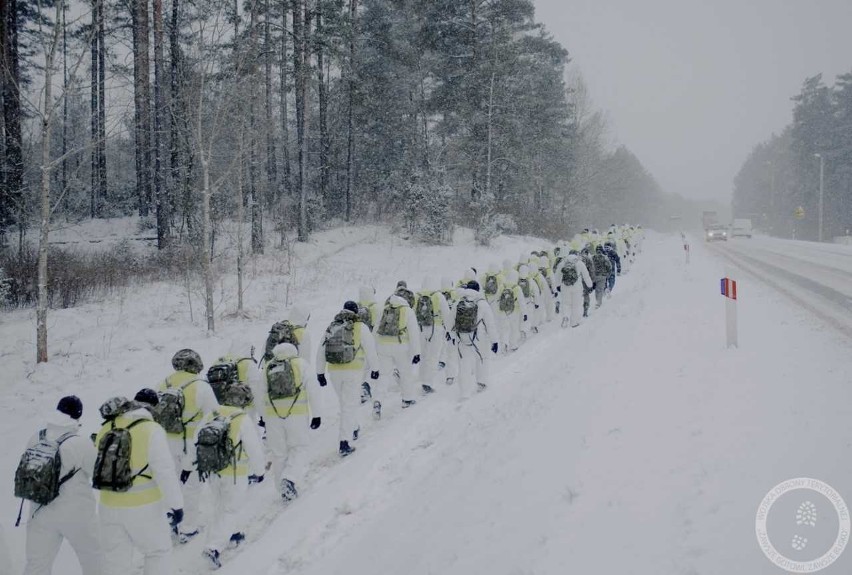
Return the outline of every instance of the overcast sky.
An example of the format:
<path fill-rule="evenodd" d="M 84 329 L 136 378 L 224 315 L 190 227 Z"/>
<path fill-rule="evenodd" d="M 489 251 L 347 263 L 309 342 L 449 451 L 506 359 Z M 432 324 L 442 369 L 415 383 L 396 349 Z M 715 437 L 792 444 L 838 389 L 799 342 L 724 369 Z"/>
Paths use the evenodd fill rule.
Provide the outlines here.
<path fill-rule="evenodd" d="M 852 71 L 852 0 L 535 0 L 537 17 L 570 53 L 574 68 L 584 76 L 595 105 L 607 112 L 613 138 L 631 148 L 667 191 L 693 198 L 709 198 L 729 202 L 733 178 L 752 147 L 790 123 L 792 107 L 790 97 L 796 94 L 805 78 L 820 72 L 829 85 L 838 74 Z"/>

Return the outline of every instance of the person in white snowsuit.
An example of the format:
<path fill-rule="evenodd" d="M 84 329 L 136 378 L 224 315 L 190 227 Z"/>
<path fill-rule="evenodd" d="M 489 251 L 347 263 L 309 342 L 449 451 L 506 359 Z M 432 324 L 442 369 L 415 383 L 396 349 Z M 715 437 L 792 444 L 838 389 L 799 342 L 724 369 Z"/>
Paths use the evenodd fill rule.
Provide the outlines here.
<path fill-rule="evenodd" d="M 447 302 L 450 315 L 446 323 L 447 333 L 445 337 L 446 341 L 441 353 L 439 360 L 439 367 L 443 371 L 443 376 L 447 385 L 452 385 L 458 375 L 459 360 L 457 348 L 457 342 L 454 334 L 450 330 L 454 315 L 455 304 L 458 298 L 458 289 L 453 287 L 453 281 L 447 276 L 441 278 L 441 286 L 442 294 Z"/>
<path fill-rule="evenodd" d="M 76 396 L 68 396 L 61 399 L 56 409 L 47 420 L 47 425 L 30 439 L 28 448 L 37 445 L 41 439 L 60 441 L 59 452 L 61 463 L 60 478 L 64 480 L 55 499 L 43 506 L 31 502 L 26 534 L 26 563 L 23 575 L 50 575 L 54 563 L 63 541 L 67 539 L 77 556 L 83 575 L 102 575 L 102 553 L 99 524 L 95 511 L 95 502 L 91 484 L 91 477 L 96 457 L 96 451 L 91 441 L 79 434 L 83 405 Z"/>
<path fill-rule="evenodd" d="M 560 264 L 556 271 L 555 277 L 559 282 L 558 291 L 560 298 L 560 308 L 563 315 L 562 327 L 570 326 L 577 327 L 581 323 L 583 315 L 583 301 L 584 289 L 592 290 L 593 281 L 583 261 L 576 252 L 572 251 Z M 573 284 L 568 284 L 573 279 Z"/>
<path fill-rule="evenodd" d="M 496 317 L 498 313 L 498 301 L 503 289 L 505 282 L 506 274 L 495 264 L 491 264 L 485 273 L 481 274 L 479 281 L 481 291 L 486 300 L 492 308 L 492 314 Z M 498 333 L 497 333 L 499 349 L 505 350 L 507 346 L 508 336 L 504 331 L 498 321 Z"/>
<path fill-rule="evenodd" d="M 176 529 L 183 516 L 183 499 L 174 464 L 164 430 L 152 420 L 151 413 L 139 404 L 123 398 L 112 398 L 101 407 L 101 414 L 108 419 L 96 437 L 96 446 L 112 427 L 128 429 L 131 436 L 130 462 L 134 477 L 131 489 L 125 492 L 100 490 L 98 513 L 100 518 L 105 575 L 127 575 L 134 549 L 142 553 L 144 564 L 143 575 L 173 575 L 172 544 L 169 525 Z"/>
<path fill-rule="evenodd" d="M 185 542 L 198 534 L 199 507 L 203 486 L 197 475 L 186 471 L 192 467 L 193 461 L 189 454 L 189 446 L 199 423 L 205 416 L 219 407 L 215 394 L 206 379 L 201 373 L 204 367 L 200 356 L 194 350 L 184 349 L 177 352 L 172 359 L 172 366 L 176 371 L 165 379 L 161 384 L 158 391 L 162 393 L 168 389 L 178 388 L 182 390 L 184 398 L 184 407 L 181 419 L 184 423 L 185 433 L 167 433 L 168 444 L 172 454 L 174 468 L 179 471 L 184 503 L 184 517 L 180 527 L 179 535 L 181 542 Z"/>
<path fill-rule="evenodd" d="M 227 548 L 240 546 L 245 541 L 245 534 L 241 529 L 247 519 L 244 512 L 249 485 L 263 482 L 266 465 L 266 459 L 258 429 L 250 415 L 242 409 L 229 406 L 220 406 L 217 410 L 207 415 L 198 426 L 192 449 L 193 459 L 197 460 L 196 446 L 200 430 L 208 423 L 218 417 L 226 418 L 230 421 L 229 434 L 232 443 L 235 447 L 235 461 L 217 473 L 211 473 L 205 477 L 215 503 L 207 530 L 205 547 L 202 553 L 213 569 L 221 567 L 221 553 Z"/>
<path fill-rule="evenodd" d="M 534 268 L 530 271 L 539 288 L 539 292 L 541 296 L 539 312 L 540 310 L 541 323 L 552 320 L 555 316 L 555 302 L 554 289 L 551 283 L 551 274 L 546 273 L 549 265 L 547 257 L 538 257 L 531 260 L 531 264 Z"/>
<path fill-rule="evenodd" d="M 432 393 L 437 375 L 441 354 L 446 342 L 447 324 L 451 322 L 450 308 L 445 297 L 439 289 L 435 280 L 430 277 L 425 277 L 422 283 L 421 290 L 417 293 L 415 314 L 421 324 L 421 345 L 422 355 L 419 367 L 419 378 L 424 393 Z M 431 308 L 431 319 L 419 317 L 427 313 Z"/>
<path fill-rule="evenodd" d="M 526 299 L 527 317 L 526 323 L 532 333 L 537 333 L 543 317 L 541 306 L 542 296 L 538 284 L 530 274 L 529 269 L 526 265 L 521 265 L 519 272 L 519 284 L 526 280 L 528 287 L 528 292 L 523 293 Z"/>
<path fill-rule="evenodd" d="M 495 306 L 494 314 L 496 319 L 501 340 L 500 347 L 504 352 L 516 351 L 522 342 L 522 330 L 527 311 L 526 301 L 520 288 L 517 283 L 518 279 L 518 273 L 512 269 L 507 274 Z"/>
<path fill-rule="evenodd" d="M 354 302 L 348 301 L 326 331 L 316 356 L 316 365 L 317 378 L 321 385 L 329 379 L 337 395 L 340 409 L 339 432 L 339 455 L 346 456 L 356 449 L 348 443 L 358 439 L 360 428 L 359 414 L 361 386 L 368 368 L 372 380 L 378 380 L 380 360 L 377 354 L 373 335 L 367 325 L 362 322 L 358 314 L 358 305 Z M 346 323 L 351 323 L 354 352 L 354 360 L 342 363 L 336 358 L 333 337 L 337 328 Z M 374 404 L 374 413 L 377 418 L 381 416 L 381 403 L 376 400 L 378 404 Z"/>
<path fill-rule="evenodd" d="M 490 373 L 489 366 L 493 355 L 498 352 L 497 325 L 490 306 L 480 292 L 480 285 L 474 280 L 469 283 L 467 288 L 459 290 L 460 299 L 457 304 L 452 332 L 457 336 L 460 362 L 458 379 L 461 399 L 467 397 L 475 387 L 477 392 L 485 390 L 490 383 Z M 471 332 L 462 325 L 463 318 L 460 310 L 469 302 L 476 304 L 476 319 Z"/>
<path fill-rule="evenodd" d="M 309 428 L 318 428 L 321 423 L 318 397 L 319 391 L 309 363 L 299 355 L 295 346 L 289 343 L 283 343 L 273 347 L 273 359 L 258 370 L 253 370 L 250 380 L 255 404 L 260 411 L 266 426 L 266 442 L 269 452 L 276 492 L 285 502 L 295 498 L 307 472 L 309 462 L 307 452 Z M 283 362 L 288 362 L 292 368 L 295 382 L 299 392 L 293 397 L 272 400 L 269 393 L 268 374 L 270 369 Z"/>
<path fill-rule="evenodd" d="M 380 362 L 381 385 L 375 386 L 383 388 L 384 393 L 390 388 L 388 381 L 393 377 L 398 381 L 401 391 L 403 409 L 416 404 L 413 366 L 421 361 L 421 336 L 415 313 L 404 298 L 394 294 L 389 297 L 384 306 L 381 318 L 374 331 L 377 343 L 377 351 Z M 386 325 L 386 318 L 397 317 L 397 325 Z M 395 308 L 393 314 L 388 310 Z M 373 392 L 374 400 L 377 394 Z"/>

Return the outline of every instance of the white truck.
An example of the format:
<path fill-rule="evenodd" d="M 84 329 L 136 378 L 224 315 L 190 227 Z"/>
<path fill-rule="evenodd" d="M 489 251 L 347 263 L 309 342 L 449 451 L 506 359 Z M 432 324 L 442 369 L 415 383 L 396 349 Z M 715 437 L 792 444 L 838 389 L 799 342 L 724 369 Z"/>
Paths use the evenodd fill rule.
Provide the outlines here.
<path fill-rule="evenodd" d="M 750 219 L 737 218 L 733 220 L 730 230 L 730 238 L 741 237 L 752 238 L 752 223 Z"/>

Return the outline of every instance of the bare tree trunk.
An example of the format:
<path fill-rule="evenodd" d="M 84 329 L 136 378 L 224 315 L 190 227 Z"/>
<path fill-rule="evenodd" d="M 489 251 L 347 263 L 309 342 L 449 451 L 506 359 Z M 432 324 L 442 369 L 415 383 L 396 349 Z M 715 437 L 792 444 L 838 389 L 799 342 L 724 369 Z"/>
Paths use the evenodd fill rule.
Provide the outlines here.
<path fill-rule="evenodd" d="M 324 25 L 323 0 L 318 0 L 317 5 L 315 31 L 315 40 L 317 60 L 317 74 L 319 105 L 319 127 L 320 139 L 319 162 L 319 193 L 328 207 L 331 203 L 328 188 L 329 178 L 329 159 L 330 145 L 327 127 L 327 117 L 328 101 L 324 65 L 325 53 Z M 339 208 L 338 202 L 335 201 L 335 209 Z"/>
<path fill-rule="evenodd" d="M 6 0 L 0 10 L 4 25 L 2 32 L 0 55 L 0 84 L 3 88 L 3 104 L 5 151 L 4 180 L 0 196 L 0 229 L 4 229 L 17 221 L 19 233 L 23 233 L 24 220 L 23 207 L 23 179 L 22 114 L 19 88 L 21 84 L 19 54 L 19 15 L 18 0 Z"/>
<path fill-rule="evenodd" d="M 66 19 L 67 5 L 63 1 L 62 6 L 62 51 L 63 69 L 62 124 L 61 136 L 62 140 L 61 151 L 62 155 L 61 170 L 60 193 L 65 199 L 66 207 L 68 200 L 68 196 L 66 192 L 67 186 L 67 170 L 68 166 L 67 153 L 67 134 L 68 112 L 68 78 L 67 55 L 67 17 Z"/>
<path fill-rule="evenodd" d="M 108 194 L 107 189 L 106 139 L 105 101 L 106 103 L 105 76 L 106 48 L 105 41 L 105 16 L 106 4 L 104 0 L 98 0 L 100 7 L 98 13 L 98 27 L 97 31 L 98 45 L 98 133 L 97 141 L 98 157 L 98 192 L 99 204 L 98 211 L 100 212 L 104 203 L 107 199 Z"/>
<path fill-rule="evenodd" d="M 286 78 L 288 55 L 287 45 L 288 41 L 287 24 L 287 17 L 288 11 L 284 5 L 288 0 L 283 0 L 282 5 L 282 32 L 280 66 L 280 107 L 282 134 L 281 139 L 283 176 L 282 181 L 283 188 L 281 196 L 282 200 L 280 207 L 280 220 L 281 244 L 284 245 L 286 236 L 286 212 L 284 195 L 293 195 L 293 187 L 290 157 L 290 143 L 288 97 L 289 87 Z"/>
<path fill-rule="evenodd" d="M 163 160 L 164 153 L 163 142 L 163 118 L 166 106 L 163 85 L 165 78 L 163 18 L 163 11 L 162 0 L 153 0 L 154 52 L 154 67 L 155 71 L 154 90 L 154 188 L 156 213 L 158 250 L 166 247 L 170 233 L 169 228 L 170 217 L 169 213 L 170 201 L 170 195 L 165 183 Z"/>
<path fill-rule="evenodd" d="M 295 48 L 294 53 L 294 60 L 296 71 L 297 138 L 298 142 L 299 168 L 298 184 L 299 190 L 299 212 L 298 239 L 303 242 L 308 240 L 309 235 L 307 205 L 308 122 L 308 91 L 310 70 L 309 39 L 310 15 L 309 0 L 293 0 L 293 23 Z"/>
<path fill-rule="evenodd" d="M 90 121 L 91 125 L 91 177 L 90 202 L 90 217 L 93 219 L 97 217 L 99 211 L 98 206 L 99 176 L 98 159 L 99 149 L 98 140 L 100 132 L 99 127 L 99 92 L 98 59 L 99 55 L 98 46 L 98 37 L 97 33 L 92 33 L 90 41 L 91 71 Z M 97 30 L 99 19 L 99 13 L 102 0 L 92 0 L 92 31 Z"/>
<path fill-rule="evenodd" d="M 265 76 L 264 80 L 265 90 L 265 116 L 266 122 L 264 128 L 266 136 L 266 161 L 267 183 L 266 206 L 271 207 L 277 204 L 280 200 L 280 190 L 278 180 L 277 159 L 275 138 L 276 132 L 273 121 L 273 82 L 272 73 L 273 50 L 271 34 L 271 25 L 270 0 L 264 0 L 264 58 Z"/>
<path fill-rule="evenodd" d="M 495 76 L 492 71 L 490 82 L 489 94 L 488 111 L 487 140 L 487 154 L 486 177 L 485 194 L 488 195 L 491 190 L 492 168 L 492 147 L 493 125 L 493 109 L 494 87 L 494 82 Z"/>
<path fill-rule="evenodd" d="M 257 186 L 258 140 L 257 113 L 256 109 L 257 105 L 256 91 L 251 89 L 249 93 L 249 153 L 250 157 L 249 166 L 249 190 L 251 206 L 251 221 L 252 229 L 251 236 L 252 254 L 262 254 L 264 250 L 262 223 L 262 207 L 259 197 Z M 258 72 L 257 59 L 259 55 L 257 37 L 257 0 L 252 0 L 250 10 L 250 22 L 249 26 L 250 42 L 250 62 L 249 76 L 251 85 L 256 86 L 258 78 Z"/>
<path fill-rule="evenodd" d="M 169 122 L 170 176 L 171 201 L 170 212 L 174 215 L 178 210 L 178 189 L 186 192 L 188 186 L 184 187 L 184 179 L 182 175 L 183 157 L 189 156 L 188 150 L 184 153 L 186 149 L 180 129 L 179 116 L 183 110 L 182 99 L 182 86 L 180 78 L 181 55 L 180 40 L 180 0 L 172 0 L 171 20 L 169 33 L 170 73 L 170 82 L 169 97 L 167 107 Z M 182 209 L 181 216 L 183 220 L 179 228 L 184 225 L 188 226 L 190 220 L 187 213 Z M 185 208 L 188 203 L 185 198 L 180 208 Z"/>
<path fill-rule="evenodd" d="M 205 285 L 205 312 L 207 323 L 207 330 L 211 333 L 215 331 L 213 299 L 213 281 L 211 235 L 212 231 L 211 216 L 211 195 L 209 161 L 208 157 L 202 152 L 201 160 L 203 180 L 202 203 L 202 246 L 203 269 Z M 202 111 L 198 110 L 199 116 Z"/>
<path fill-rule="evenodd" d="M 151 136 L 149 58 L 149 38 L 148 9 L 147 0 L 132 0 L 134 70 L 135 135 L 136 149 L 136 189 L 139 205 L 139 214 L 144 217 L 148 215 L 152 197 L 150 172 L 151 166 Z"/>
<path fill-rule="evenodd" d="M 347 144 L 347 167 L 345 201 L 345 219 L 348 223 L 351 219 L 353 186 L 354 180 L 354 154 L 355 142 L 353 112 L 353 106 L 355 86 L 357 19 L 357 0 L 349 0 L 349 12 L 351 32 L 349 47 L 348 85 L 347 106 L 347 125 L 348 129 Z"/>
<path fill-rule="evenodd" d="M 55 14 L 51 42 L 45 50 L 44 85 L 44 94 L 41 113 L 42 142 L 40 212 L 40 225 L 37 287 L 38 291 L 36 315 L 37 319 L 37 363 L 48 362 L 47 338 L 48 278 L 48 248 L 51 213 L 51 176 L 53 168 L 51 160 L 51 132 L 52 118 L 55 107 L 53 102 L 52 85 L 55 57 L 59 41 L 61 22 L 61 1 L 55 4 Z"/>
<path fill-rule="evenodd" d="M 243 270 L 244 254 L 245 250 L 244 245 L 244 229 L 245 213 L 243 201 L 243 177 L 242 162 L 237 162 L 237 192 L 236 196 L 237 210 L 237 246 L 238 250 L 237 255 L 237 285 L 238 289 L 237 300 L 237 313 L 242 315 L 244 311 L 243 292 Z M 242 134 L 240 132 L 238 149 L 240 158 L 242 158 L 244 152 Z"/>

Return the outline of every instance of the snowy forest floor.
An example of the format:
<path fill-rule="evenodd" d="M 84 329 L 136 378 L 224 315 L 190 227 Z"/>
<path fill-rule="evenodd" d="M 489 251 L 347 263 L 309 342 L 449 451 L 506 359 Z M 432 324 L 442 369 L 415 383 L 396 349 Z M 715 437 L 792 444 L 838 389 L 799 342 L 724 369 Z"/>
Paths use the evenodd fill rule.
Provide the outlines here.
<path fill-rule="evenodd" d="M 618 280 L 614 296 L 578 329 L 562 329 L 552 322 L 514 354 L 496 360 L 490 389 L 460 403 L 456 387 L 443 387 L 404 413 L 394 405 L 379 424 L 364 414 L 364 433 L 355 455 L 341 462 L 336 455 L 336 398 L 331 390 L 323 395 L 323 427 L 312 436 L 313 468 L 299 499 L 283 509 L 267 481 L 251 493 L 249 545 L 238 554 L 226 555 L 222 575 L 415 573 L 524 575 L 571 572 L 673 574 L 778 573 L 758 547 L 754 533 L 755 510 L 768 490 L 785 479 L 802 476 L 821 478 L 852 500 L 852 463 L 847 423 L 852 415 L 849 342 L 760 282 L 740 277 L 740 349 L 724 347 L 724 302 L 718 291 L 725 264 L 701 245 L 694 245 L 691 264 L 685 265 L 679 237 L 651 235 L 634 269 Z M 34 367 L 34 313 L 24 310 L 3 315 L 0 337 L 6 372 L 0 405 L 0 427 L 9 444 L 0 463 L 0 489 L 9 494 L 20 449 L 62 393 L 78 393 L 86 404 L 85 429 L 94 430 L 98 423 L 96 407 L 111 394 L 127 394 L 156 383 L 169 372 L 168 358 L 179 347 L 195 347 L 208 362 L 228 349 L 233 339 L 261 345 L 269 325 L 282 312 L 288 285 L 291 299 L 311 309 L 314 342 L 341 304 L 367 282 L 386 295 L 400 278 L 417 288 L 424 274 L 459 276 L 469 264 L 480 269 L 541 245 L 537 240 L 500 237 L 492 248 L 476 248 L 466 235 L 450 247 L 422 247 L 395 240 L 379 229 L 369 228 L 329 231 L 296 251 L 290 276 L 277 273 L 273 256 L 262 257 L 246 298 L 251 320 L 220 318 L 215 336 L 207 337 L 197 318 L 189 323 L 185 290 L 178 284 L 140 286 L 119 299 L 51 313 L 52 362 Z M 17 503 L 9 496 L 0 508 L 14 560 L 20 567 L 24 529 L 11 530 Z M 176 550 L 179 572 L 187 575 L 207 572 L 200 558 L 201 541 Z M 54 575 L 77 575 L 80 569 L 66 548 Z M 847 573 L 852 565 L 852 551 L 824 572 Z M 221 311 L 235 307 L 226 285 Z"/>

